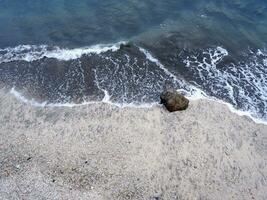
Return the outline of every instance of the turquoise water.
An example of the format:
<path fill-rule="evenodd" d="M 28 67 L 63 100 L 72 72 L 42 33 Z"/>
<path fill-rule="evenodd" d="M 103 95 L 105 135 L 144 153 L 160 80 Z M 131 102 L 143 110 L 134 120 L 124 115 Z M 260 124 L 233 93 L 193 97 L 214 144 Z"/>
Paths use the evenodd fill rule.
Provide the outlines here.
<path fill-rule="evenodd" d="M 241 1 L 237 0 L 230 1 L 216 0 L 211 1 L 201 0 L 160 0 L 156 1 L 148 0 L 104 0 L 100 1 L 92 0 L 54 0 L 50 1 L 44 0 L 0 0 L 0 47 L 15 46 L 22 44 L 48 44 L 68 46 L 83 46 L 92 44 L 112 42 L 131 38 L 148 31 L 162 32 L 176 31 L 181 33 L 186 41 L 198 44 L 201 41 L 191 41 L 194 40 L 207 40 L 214 41 L 218 43 L 223 42 L 230 46 L 238 45 L 242 42 L 246 46 L 251 46 L 256 45 L 260 47 L 266 43 L 267 28 L 267 12 L 266 8 L 267 2 L 262 0 L 245 0 Z"/>
<path fill-rule="evenodd" d="M 187 95 L 193 97 L 199 96 L 221 100 L 230 103 L 236 109 L 246 112 L 249 116 L 267 122 L 267 1 L 259 0 L 160 0 L 156 1 L 148 0 L 45 0 L 0 0 L 0 85 L 11 89 L 12 93 L 24 100 L 33 99 L 35 105 L 49 104 L 54 106 L 103 101 L 119 105 L 146 105 L 158 102 L 159 95 L 167 85 L 175 88 Z M 129 45 L 121 45 L 122 41 L 128 41 Z"/>

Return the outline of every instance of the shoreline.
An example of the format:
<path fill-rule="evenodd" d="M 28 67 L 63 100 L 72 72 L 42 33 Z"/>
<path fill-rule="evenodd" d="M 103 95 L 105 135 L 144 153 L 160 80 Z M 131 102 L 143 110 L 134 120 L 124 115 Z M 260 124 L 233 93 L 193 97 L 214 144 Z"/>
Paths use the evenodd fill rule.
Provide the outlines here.
<path fill-rule="evenodd" d="M 267 171 L 267 157 L 266 138 L 267 126 L 255 123 L 247 117 L 241 117 L 231 112 L 226 105 L 206 100 L 191 101 L 188 110 L 182 112 L 168 113 L 163 107 L 157 106 L 150 108 L 119 108 L 103 103 L 70 108 L 66 107 L 35 107 L 22 103 L 10 94 L 0 91 L 0 126 L 0 197 L 4 199 L 43 199 L 121 199 L 194 199 L 198 198 L 211 199 L 219 199 L 223 196 L 227 199 L 266 199 L 267 180 L 265 175 Z"/>
<path fill-rule="evenodd" d="M 76 102 L 74 97 L 83 98 L 80 88 L 87 88 L 90 94 L 86 93 L 86 98 L 90 101 L 99 101 L 103 97 L 103 102 L 109 103 L 109 97 L 112 96 L 116 102 L 124 102 L 124 95 L 130 98 L 129 102 L 138 102 L 142 101 L 144 96 L 146 102 L 150 102 L 154 101 L 162 90 L 158 85 L 164 85 L 165 80 L 170 80 L 173 88 L 180 88 L 188 94 L 194 96 L 197 92 L 197 98 L 202 97 L 226 103 L 218 99 L 225 99 L 233 105 L 238 105 L 238 109 L 247 111 L 239 111 L 229 104 L 227 104 L 231 110 L 240 115 L 247 115 L 252 118 L 255 122 L 267 124 L 264 95 L 265 85 L 264 77 L 257 73 L 265 70 L 264 66 L 265 60 L 256 60 L 264 58 L 265 54 L 259 49 L 249 52 L 252 54 L 247 60 L 247 67 L 252 63 L 256 62 L 255 69 L 246 67 L 239 63 L 232 63 L 234 67 L 225 72 L 221 70 L 219 66 L 224 64 L 229 65 L 227 57 L 231 57 L 227 49 L 222 46 L 214 46 L 207 49 L 203 49 L 194 51 L 187 56 L 182 56 L 177 62 L 182 64 L 185 68 L 181 74 L 182 77 L 190 77 L 188 82 L 178 76 L 180 72 L 174 70 L 167 61 L 167 64 L 152 46 L 144 48 L 141 44 L 139 45 L 127 40 L 108 44 L 102 44 L 86 47 L 82 47 L 71 49 L 64 49 L 55 46 L 50 49 L 46 46 L 30 45 L 24 45 L 12 48 L 3 49 L 4 54 L 0 56 L 1 68 L 5 69 L 1 79 L 5 80 L 5 72 L 10 79 L 10 87 L 20 87 L 19 83 L 26 81 L 32 82 L 37 87 L 43 88 L 43 94 L 38 94 L 38 88 L 35 97 L 43 96 L 51 102 L 59 102 L 64 101 L 64 98 L 68 98 L 70 102 Z M 142 74 L 144 70 L 150 71 L 153 76 L 147 76 L 144 86 L 137 80 L 128 81 L 131 77 L 131 67 L 128 67 L 126 76 L 123 71 L 123 66 L 130 66 L 136 58 L 139 62 L 136 74 Z M 59 81 L 54 81 L 52 88 L 45 87 L 51 83 L 39 81 L 41 80 L 49 80 L 53 74 L 57 74 L 57 70 L 61 70 L 59 66 L 63 65 L 70 70 L 77 69 L 71 62 L 72 60 L 79 63 L 79 72 L 72 72 L 78 75 L 73 78 L 66 78 L 67 72 L 57 75 Z M 254 77 L 255 81 L 260 76 L 261 80 L 254 83 L 253 89 L 246 90 L 246 84 L 249 84 L 249 77 Z M 232 77 L 238 77 L 243 74 L 246 74 L 244 80 L 240 81 L 240 85 L 228 84 L 236 80 Z M 96 60 L 103 55 L 112 57 L 109 64 L 102 63 L 102 59 Z M 68 95 L 68 89 L 61 85 L 61 79 L 74 87 Z M 39 75 L 36 71 L 31 69 L 39 69 L 44 74 L 43 79 L 28 78 Z M 110 81 L 100 74 L 107 74 L 114 76 L 116 77 Z M 96 67 L 91 70 L 85 66 L 97 66 L 101 62 L 106 68 Z M 214 82 L 217 88 L 214 92 L 209 86 L 209 81 Z M 206 58 L 198 60 L 193 54 L 199 53 Z M 27 79 L 28 74 L 18 74 L 20 70 L 25 71 L 29 70 L 30 75 Z M 132 91 L 139 95 L 134 95 L 126 91 L 131 91 L 131 88 L 135 88 L 136 84 L 138 85 L 137 89 Z M 205 97 L 203 90 L 215 97 Z M 109 66 L 113 65 L 114 72 L 109 74 Z M 204 72 L 211 72 L 211 77 L 206 77 Z M 117 84 L 119 80 L 124 80 L 121 87 Z M 156 89 L 151 90 L 149 89 L 151 83 Z M 26 102 L 29 101 L 21 95 L 21 99 Z M 84 82 L 87 73 L 89 82 Z M 34 105 L 39 105 L 39 103 L 29 100 Z M 44 66 L 40 68 L 38 62 L 42 62 Z M 210 60 L 211 64 L 205 63 L 206 59 Z M 127 61 L 120 58 L 126 56 Z M 98 61 L 91 63 L 90 59 Z M 21 81 L 16 80 L 16 79 L 21 76 Z M 16 68 L 21 65 L 25 68 Z M 116 62 L 116 58 L 122 62 Z M 89 104 L 92 102 L 86 102 L 83 104 Z M 46 105 L 42 102 L 40 106 Z M 196 88 L 197 84 L 201 89 Z M 239 93 L 234 91 L 242 90 Z M 203 78 L 203 82 L 198 81 Z M 80 80 L 75 83 L 75 79 Z M 123 88 L 128 88 L 125 92 Z M 68 103 L 68 107 L 73 106 Z M 32 90 L 36 89 L 33 85 Z M 50 69 L 51 65 L 55 66 Z M 62 90 L 57 89 L 64 87 Z M 114 90 L 119 92 L 113 93 Z M 190 58 L 194 60 L 190 62 Z M 200 73 L 202 70 L 204 74 Z M 148 88 L 144 90 L 141 88 Z"/>
<path fill-rule="evenodd" d="M 9 93 L 10 93 L 16 97 L 17 99 L 23 103 L 28 104 L 35 107 L 62 107 L 69 108 L 78 107 L 96 104 L 105 104 L 113 106 L 120 108 L 132 108 L 141 109 L 152 108 L 156 106 L 161 106 L 160 104 L 155 102 L 153 103 L 149 103 L 140 105 L 136 104 L 129 104 L 123 105 L 116 103 L 111 102 L 109 101 L 109 97 L 106 97 L 106 92 L 102 101 L 98 102 L 85 102 L 78 104 L 73 103 L 53 104 L 47 104 L 46 102 L 40 103 L 35 101 L 34 99 L 30 100 L 25 97 L 20 93 L 13 88 L 12 88 Z M 267 126 L 267 121 L 253 117 L 251 113 L 248 111 L 244 111 L 236 109 L 232 104 L 216 98 L 217 97 L 208 97 L 204 92 L 197 88 L 193 88 L 197 91 L 196 97 L 192 97 L 188 96 L 185 97 L 191 101 L 197 101 L 204 100 L 213 102 L 221 104 L 227 106 L 230 111 L 235 114 L 242 117 L 246 117 L 248 118 L 257 124 L 262 124 Z"/>

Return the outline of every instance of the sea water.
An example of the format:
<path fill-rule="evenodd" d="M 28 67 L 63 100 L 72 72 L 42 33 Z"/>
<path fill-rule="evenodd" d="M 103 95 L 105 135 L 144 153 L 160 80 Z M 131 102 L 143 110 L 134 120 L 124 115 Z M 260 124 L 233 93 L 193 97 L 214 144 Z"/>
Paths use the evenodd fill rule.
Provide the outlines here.
<path fill-rule="evenodd" d="M 207 98 L 227 103 L 232 109 L 267 123 L 267 2 L 262 0 L 234 0 L 230 1 L 216 0 L 160 0 L 156 1 L 148 0 L 78 0 L 0 0 L 0 86 L 10 88 L 11 93 L 25 102 L 40 106 L 66 106 L 81 105 L 103 101 L 120 106 L 150 106 L 159 102 L 159 95 L 167 86 L 174 88 L 191 98 Z"/>

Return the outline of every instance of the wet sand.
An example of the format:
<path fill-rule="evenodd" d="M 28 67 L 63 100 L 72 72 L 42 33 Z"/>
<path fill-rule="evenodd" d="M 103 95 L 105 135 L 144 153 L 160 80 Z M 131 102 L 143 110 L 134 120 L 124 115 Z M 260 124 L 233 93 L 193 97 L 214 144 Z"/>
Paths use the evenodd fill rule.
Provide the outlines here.
<path fill-rule="evenodd" d="M 78 107 L 44 108 L 31 106 L 23 103 L 1 89 L 0 92 L 0 199 L 98 199 L 209 199 L 267 199 L 267 126 L 256 123 L 246 117 L 242 117 L 230 112 L 227 106 L 218 103 L 205 100 L 192 101 L 188 110 L 183 112 L 169 113 L 162 107 L 158 106 L 151 108 L 120 108 L 101 103 Z"/>

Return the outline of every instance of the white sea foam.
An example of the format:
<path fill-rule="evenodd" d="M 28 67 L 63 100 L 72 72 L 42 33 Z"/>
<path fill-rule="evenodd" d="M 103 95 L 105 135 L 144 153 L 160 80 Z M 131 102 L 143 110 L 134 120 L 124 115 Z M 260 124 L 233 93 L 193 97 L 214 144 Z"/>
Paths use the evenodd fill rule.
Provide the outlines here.
<path fill-rule="evenodd" d="M 0 49 L 0 63 L 13 61 L 17 61 L 21 60 L 29 62 L 41 59 L 45 57 L 50 58 L 55 58 L 59 60 L 63 60 L 66 61 L 80 58 L 82 55 L 89 54 L 98 54 L 109 51 L 117 51 L 120 47 L 120 45 L 125 43 L 124 41 L 113 44 L 100 44 L 92 46 L 70 49 L 65 49 L 58 47 L 50 47 L 46 45 L 21 45 L 13 48 L 9 47 L 4 49 Z"/>
<path fill-rule="evenodd" d="M 108 93 L 105 93 L 105 94 L 104 98 L 100 101 L 85 101 L 81 103 L 55 103 L 39 102 L 32 98 L 33 99 L 29 99 L 22 94 L 22 93 L 18 91 L 13 87 L 10 91 L 10 94 L 14 95 L 17 99 L 26 104 L 37 107 L 70 107 L 68 108 L 83 106 L 87 105 L 103 103 L 112 105 L 117 107 L 124 108 L 130 107 L 135 108 L 150 108 L 156 105 L 160 105 L 156 102 L 148 103 L 139 103 L 135 102 L 131 103 L 120 103 L 112 102 Z"/>
<path fill-rule="evenodd" d="M 14 89 L 16 88 L 12 88 L 10 91 L 11 95 L 12 94 L 18 99 L 27 104 L 28 104 L 39 107 L 43 107 L 47 104 L 46 102 L 40 103 L 36 101 L 33 99 L 29 100 L 31 99 L 28 99 L 19 92 L 16 90 Z"/>
<path fill-rule="evenodd" d="M 154 63 L 175 81 L 181 86 L 185 88 L 178 89 L 179 92 L 187 94 L 186 95 L 188 99 L 194 100 L 206 98 L 207 96 L 202 90 L 192 85 L 187 83 L 181 79 L 179 79 L 172 73 L 156 58 L 150 53 L 146 49 L 139 47 L 140 51 L 144 53 L 147 59 Z"/>
<path fill-rule="evenodd" d="M 203 99 L 210 101 L 213 101 L 227 106 L 230 111 L 238 115 L 239 116 L 246 116 L 250 118 L 253 121 L 258 124 L 262 124 L 267 125 L 267 121 L 261 120 L 263 119 L 256 118 L 254 117 L 254 113 L 253 113 L 249 111 L 243 111 L 239 109 L 237 109 L 231 104 L 219 99 L 215 97 L 208 96 L 205 92 L 200 89 L 198 89 L 196 88 L 199 93 L 195 93 L 195 95 L 187 96 L 188 99 L 194 101 L 198 100 Z"/>
<path fill-rule="evenodd" d="M 163 64 L 161 64 L 159 60 L 152 56 L 153 55 L 146 50 L 146 49 L 139 47 L 139 50 L 145 55 L 147 59 L 154 63 L 160 68 L 168 75 L 176 81 L 179 81 L 180 82 L 180 80 L 178 80 L 176 76 L 169 71 L 169 70 L 165 68 Z"/>
<path fill-rule="evenodd" d="M 221 47 L 216 47 L 218 48 L 205 50 L 201 55 L 194 55 L 187 58 L 184 61 L 189 70 L 193 70 L 195 76 L 201 80 L 200 83 L 201 87 L 206 89 L 213 95 L 222 97 L 229 99 L 232 104 L 225 103 L 217 98 L 210 97 L 208 98 L 226 104 L 230 109 L 232 111 L 240 115 L 245 115 L 251 117 L 255 122 L 266 123 L 259 118 L 263 118 L 258 114 L 262 112 L 267 113 L 267 70 L 265 60 L 262 60 L 262 57 L 266 57 L 266 54 L 262 51 L 255 52 L 250 52 L 250 57 L 248 57 L 237 65 L 231 64 L 228 66 L 218 67 L 218 65 L 228 53 L 227 50 Z M 240 109 L 236 109 L 238 106 Z"/>
<path fill-rule="evenodd" d="M 104 103 L 107 104 L 121 108 L 128 108 L 126 107 L 133 108 L 140 108 L 138 109 L 147 108 L 152 108 L 155 106 L 159 106 L 159 103 L 155 102 L 149 103 L 141 103 L 143 104 L 133 103 L 124 104 L 114 103 L 109 100 L 109 98 L 106 102 L 105 98 L 101 101 L 95 101 L 79 103 L 80 104 L 74 103 L 49 103 L 45 102 L 41 103 L 38 102 L 33 99 L 28 99 L 22 94 L 13 88 L 12 88 L 10 92 L 12 94 L 19 100 L 26 104 L 29 104 L 36 107 L 67 107 L 71 108 L 76 107 L 94 104 Z M 230 111 L 240 116 L 246 116 L 253 120 L 255 123 L 267 125 L 267 122 L 253 117 L 251 113 L 246 111 L 241 111 L 237 109 L 235 109 L 233 105 L 230 104 L 216 98 L 210 97 L 209 97 L 202 91 L 198 89 L 196 90 L 200 92 L 201 93 L 197 94 L 199 96 L 187 96 L 188 99 L 193 101 L 201 99 L 204 99 L 218 102 L 219 103 L 226 105 L 229 109 Z"/>
<path fill-rule="evenodd" d="M 237 69 L 242 71 L 237 71 L 236 67 L 228 68 L 229 71 L 222 71 L 217 66 L 228 53 L 227 50 L 221 47 L 217 47 L 217 48 L 204 51 L 202 60 L 199 60 L 196 56 L 192 55 L 193 56 L 184 60 L 188 68 L 193 68 L 198 72 L 198 75 L 204 83 L 209 80 L 209 84 L 219 86 L 224 88 L 228 95 L 233 101 L 233 105 L 222 101 L 217 98 L 208 96 L 206 93 L 199 88 L 189 84 L 184 81 L 179 79 L 171 72 L 156 58 L 144 48 L 139 48 L 141 52 L 145 55 L 148 60 L 154 63 L 170 77 L 180 85 L 183 86 L 177 91 L 185 93 L 190 100 L 207 99 L 219 102 L 227 105 L 232 112 L 242 116 L 247 116 L 257 123 L 267 124 L 266 122 L 257 118 L 257 110 L 254 109 L 254 103 L 255 99 L 247 95 L 245 90 L 237 84 L 241 80 L 245 80 L 252 85 L 256 92 L 262 100 L 265 100 L 265 106 L 267 103 L 267 78 L 266 80 L 267 69 L 262 69 L 261 66 L 256 67 L 257 76 L 251 70 L 251 63 L 246 63 L 246 65 Z M 99 53 L 109 51 L 116 51 L 121 43 L 118 43 L 114 45 L 98 45 L 88 48 L 82 48 L 70 50 L 63 49 L 49 50 L 45 47 L 37 46 L 33 47 L 28 45 L 20 46 L 15 49 L 1 50 L 2 56 L 8 54 L 2 53 L 5 51 L 11 54 L 16 54 L 15 58 L 11 56 L 6 56 L 5 59 L 20 59 L 30 61 L 35 59 L 39 59 L 44 56 L 54 58 L 66 60 L 79 58 L 82 54 Z M 12 87 L 11 93 L 17 98 L 26 103 L 34 106 L 49 107 L 72 107 L 98 103 L 98 102 L 84 102 L 79 104 L 71 103 L 63 103 L 53 104 L 45 102 L 39 103 L 33 99 L 28 99 Z M 107 90 L 98 88 L 104 92 L 104 98 L 100 102 L 110 104 L 122 108 L 126 107 L 145 108 L 152 107 L 159 104 L 157 102 L 147 103 L 117 103 L 111 101 L 111 97 Z M 236 109 L 234 93 L 234 88 L 238 88 L 241 96 L 248 107 L 244 107 L 243 111 Z M 262 56 L 267 56 L 262 51 L 258 51 L 255 55 Z M 266 66 L 267 58 L 263 60 L 263 65 Z M 21 52 L 18 54 L 14 53 L 16 52 Z M 4 61 L 0 59 L 0 61 L 6 62 Z M 235 70 L 237 74 L 234 74 Z"/>
<path fill-rule="evenodd" d="M 240 116 L 245 116 L 249 117 L 253 121 L 258 124 L 262 124 L 267 125 L 267 122 L 261 119 L 253 117 L 255 116 L 255 113 L 253 113 L 249 111 L 243 111 L 235 108 L 232 104 L 222 101 L 223 100 L 214 99 L 214 101 L 221 103 L 227 106 L 231 112 L 232 112 Z"/>

